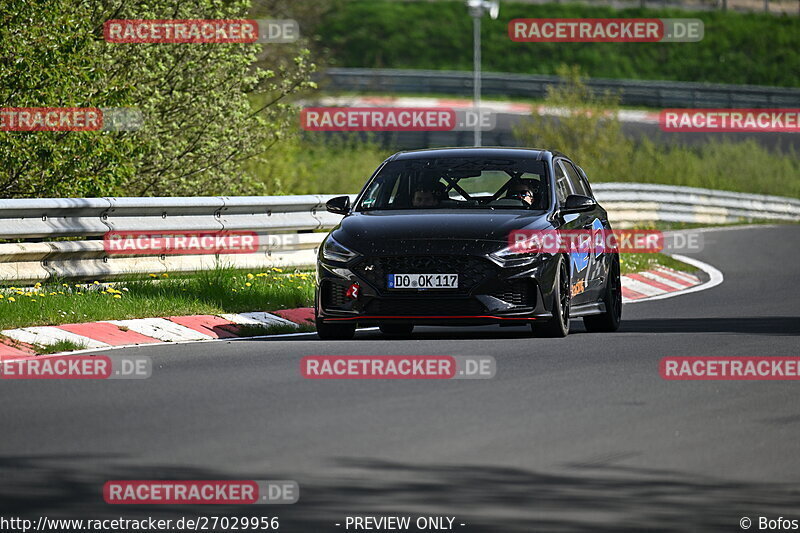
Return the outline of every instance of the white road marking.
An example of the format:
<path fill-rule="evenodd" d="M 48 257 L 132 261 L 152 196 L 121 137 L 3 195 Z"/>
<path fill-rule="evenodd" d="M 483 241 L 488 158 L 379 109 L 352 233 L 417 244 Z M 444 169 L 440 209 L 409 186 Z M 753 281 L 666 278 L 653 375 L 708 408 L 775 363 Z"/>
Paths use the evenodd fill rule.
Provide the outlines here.
<path fill-rule="evenodd" d="M 276 325 L 284 325 L 298 327 L 296 323 L 283 318 L 276 315 L 264 312 L 245 312 L 247 313 L 233 314 L 223 314 L 219 316 L 237 324 L 260 325 L 265 325 L 269 326 Z"/>
<path fill-rule="evenodd" d="M 59 341 L 69 341 L 83 345 L 87 348 L 99 348 L 108 347 L 108 344 L 58 328 L 54 326 L 39 326 L 37 327 L 31 327 L 3 330 L 1 333 L 6 336 L 21 342 L 46 346 L 54 344 Z"/>
<path fill-rule="evenodd" d="M 107 321 L 113 324 L 124 327 L 141 334 L 167 342 L 171 342 L 193 340 L 205 340 L 215 338 L 163 318 L 147 318 L 145 319 L 135 319 L 115 321 Z"/>
<path fill-rule="evenodd" d="M 622 286 L 638 293 L 646 295 L 648 297 L 658 296 L 666 293 L 666 291 L 652 285 L 647 284 L 638 280 L 633 279 L 626 276 L 622 276 Z"/>
<path fill-rule="evenodd" d="M 667 278 L 659 275 L 652 271 L 645 271 L 637 273 L 641 276 L 646 278 L 668 286 L 673 288 L 677 290 L 682 290 L 688 287 Z"/>

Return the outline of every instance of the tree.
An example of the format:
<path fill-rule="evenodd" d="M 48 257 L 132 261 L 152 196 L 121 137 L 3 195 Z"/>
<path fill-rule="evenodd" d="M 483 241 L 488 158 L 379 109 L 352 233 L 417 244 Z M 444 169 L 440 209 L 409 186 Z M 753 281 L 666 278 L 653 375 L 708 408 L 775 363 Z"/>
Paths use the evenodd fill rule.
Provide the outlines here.
<path fill-rule="evenodd" d="M 294 114 L 284 98 L 313 85 L 309 78 L 315 68 L 303 43 L 286 45 L 270 44 L 111 44 L 103 39 L 103 22 L 109 19 L 248 19 L 249 0 L 197 0 L 176 3 L 170 0 L 39 0 L 6 0 L 9 5 L 0 14 L 0 107 L 133 107 L 144 113 L 145 127 L 135 132 L 0 132 L 0 196 L 192 195 L 203 194 L 235 194 L 247 191 L 249 178 L 242 170 L 244 160 L 262 157 L 289 128 Z M 271 68 L 255 65 L 260 55 L 267 64 Z"/>

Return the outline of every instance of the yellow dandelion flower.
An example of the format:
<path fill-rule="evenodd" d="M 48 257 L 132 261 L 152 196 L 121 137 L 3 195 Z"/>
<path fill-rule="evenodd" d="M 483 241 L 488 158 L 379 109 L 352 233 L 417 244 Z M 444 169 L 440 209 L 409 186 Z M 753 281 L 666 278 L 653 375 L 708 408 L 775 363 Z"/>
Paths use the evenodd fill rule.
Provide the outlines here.
<path fill-rule="evenodd" d="M 55 292 L 50 292 L 49 295 L 52 296 L 58 294 Z"/>
<path fill-rule="evenodd" d="M 0 299 L 4 299 L 4 297 L 1 293 L 0 295 Z"/>
<path fill-rule="evenodd" d="M 113 295 L 113 298 L 117 299 L 121 299 L 122 297 L 122 296 L 118 294 L 114 294 L 116 295 Z"/>
<path fill-rule="evenodd" d="M 17 300 L 13 297 L 9 297 L 8 300 L 10 302 L 14 302 Z"/>
<path fill-rule="evenodd" d="M 41 283 L 39 282 L 37 282 L 34 286 L 34 288 L 39 288 L 41 287 Z"/>
<path fill-rule="evenodd" d="M 95 281 L 97 280 L 93 281 L 94 286 L 95 285 L 99 285 L 100 284 L 99 281 Z"/>
<path fill-rule="evenodd" d="M 164 278 L 168 278 L 169 277 L 168 273 L 162 273 L 162 275 L 160 275 Z"/>
<path fill-rule="evenodd" d="M 150 272 L 149 277 L 154 278 L 158 277 L 157 276 L 156 274 L 151 273 Z"/>
<path fill-rule="evenodd" d="M 251 287 L 252 285 L 252 283 L 248 282 L 246 283 L 245 284 L 246 287 Z"/>
<path fill-rule="evenodd" d="M 249 273 L 246 275 L 247 279 L 251 279 L 250 280 L 254 279 L 255 276 L 251 273 Z"/>

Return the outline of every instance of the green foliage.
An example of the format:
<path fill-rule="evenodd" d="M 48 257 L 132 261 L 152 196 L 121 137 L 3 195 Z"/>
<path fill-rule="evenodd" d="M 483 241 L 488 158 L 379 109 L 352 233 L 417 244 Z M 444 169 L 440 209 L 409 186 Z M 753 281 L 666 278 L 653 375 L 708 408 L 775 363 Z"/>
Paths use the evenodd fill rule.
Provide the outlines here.
<path fill-rule="evenodd" d="M 194 195 L 212 186 L 233 195 L 247 190 L 250 179 L 242 171 L 242 161 L 261 157 L 289 128 L 295 114 L 282 99 L 312 85 L 308 78 L 314 69 L 304 44 L 270 45 L 265 55 L 264 46 L 255 44 L 110 44 L 103 40 L 102 23 L 109 19 L 221 19 L 248 18 L 249 0 L 198 0 L 177 3 L 170 0 L 135 0 L 123 3 L 106 0 L 8 0 L 0 15 L 0 107 L 54 107 L 79 106 L 139 108 L 145 116 L 145 128 L 136 132 L 0 132 L 0 197 L 27 196 L 165 195 Z M 267 56 L 268 68 L 254 65 L 262 54 Z M 255 108 L 250 101 L 255 94 L 263 104 Z"/>
<path fill-rule="evenodd" d="M 679 261 L 667 255 L 658 253 L 622 253 L 620 257 L 621 274 L 636 273 L 652 269 L 658 266 L 670 268 L 680 271 L 691 273 L 695 273 L 698 269 L 685 263 Z"/>
<path fill-rule="evenodd" d="M 549 148 L 564 152 L 581 165 L 588 165 L 587 172 L 592 171 L 591 176 L 613 176 L 618 170 L 619 162 L 629 160 L 633 151 L 633 143 L 624 136 L 617 116 L 619 96 L 607 92 L 596 96 L 585 84 L 577 67 L 560 66 L 557 73 L 563 80 L 563 84 L 549 86 L 545 105 L 556 109 L 558 114 L 542 114 L 534 113 L 529 121 L 525 121 L 514 130 L 515 136 L 525 146 Z"/>
<path fill-rule="evenodd" d="M 561 63 L 576 64 L 591 77 L 672 80 L 796 87 L 800 84 L 800 17 L 779 17 L 764 13 L 705 12 L 670 9 L 619 9 L 574 3 L 533 5 L 503 1 L 498 20 L 482 19 L 482 47 L 483 67 L 487 71 L 553 75 Z M 353 0 L 327 16 L 317 31 L 339 66 L 349 67 L 472 70 L 472 23 L 463 1 L 403 2 L 380 0 Z M 705 22 L 705 38 L 699 43 L 521 43 L 510 41 L 507 30 L 508 21 L 517 18 L 576 18 L 580 17 L 601 18 L 640 17 L 655 18 L 699 18 Z"/>
<path fill-rule="evenodd" d="M 278 194 L 337 194 L 354 193 L 360 190 L 368 178 L 383 160 L 394 152 L 384 149 L 372 142 L 363 142 L 357 137 L 342 136 L 328 137 L 321 135 L 295 136 L 282 140 L 265 162 L 247 164 L 247 171 L 254 176 L 251 190 L 253 194 L 273 195 Z"/>
<path fill-rule="evenodd" d="M 649 183 L 659 183 L 763 194 L 800 197 L 800 159 L 793 150 L 783 153 L 772 153 L 754 140 L 744 142 L 714 141 L 691 147 L 675 144 L 657 144 L 647 139 L 636 142 L 624 137 L 617 115 L 619 98 L 610 94 L 594 95 L 587 88 L 577 68 L 560 67 L 558 71 L 564 83 L 549 89 L 545 104 L 559 113 L 543 115 L 536 113 L 515 129 L 515 136 L 523 146 L 556 149 L 568 155 L 586 171 L 591 181 L 615 181 Z"/>

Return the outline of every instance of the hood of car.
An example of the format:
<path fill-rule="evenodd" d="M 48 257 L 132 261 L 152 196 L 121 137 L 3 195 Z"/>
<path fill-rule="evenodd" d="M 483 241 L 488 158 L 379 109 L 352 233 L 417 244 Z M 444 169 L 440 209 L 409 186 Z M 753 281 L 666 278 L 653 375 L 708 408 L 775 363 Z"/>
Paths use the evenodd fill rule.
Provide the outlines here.
<path fill-rule="evenodd" d="M 393 210 L 358 213 L 345 217 L 332 233 L 333 237 L 342 244 L 362 253 L 371 253 L 390 250 L 431 248 L 441 250 L 462 246 L 468 242 L 485 244 L 489 248 L 496 248 L 498 244 L 508 242 L 509 233 L 514 230 L 526 229 L 530 230 L 552 228 L 544 212 L 538 211 L 491 209 L 432 209 L 428 210 Z"/>

